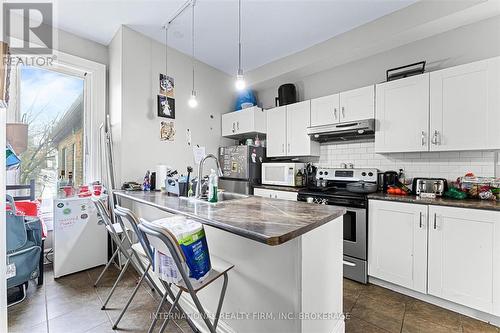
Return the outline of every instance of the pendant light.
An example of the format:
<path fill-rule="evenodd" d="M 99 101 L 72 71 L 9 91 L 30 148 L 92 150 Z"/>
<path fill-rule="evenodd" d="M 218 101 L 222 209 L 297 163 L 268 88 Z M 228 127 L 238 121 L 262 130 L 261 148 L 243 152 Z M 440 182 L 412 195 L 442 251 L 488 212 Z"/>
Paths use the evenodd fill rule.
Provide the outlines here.
<path fill-rule="evenodd" d="M 188 101 L 188 105 L 192 108 L 195 108 L 198 104 L 198 102 L 196 98 L 195 81 L 195 23 L 194 25 L 195 19 L 195 0 L 193 0 L 192 3 L 192 57 L 192 90 L 191 95 Z"/>
<path fill-rule="evenodd" d="M 238 91 L 241 91 L 245 89 L 246 85 L 245 81 L 244 80 L 243 72 L 241 64 L 241 0 L 238 0 L 238 70 L 237 72 L 235 86 Z"/>

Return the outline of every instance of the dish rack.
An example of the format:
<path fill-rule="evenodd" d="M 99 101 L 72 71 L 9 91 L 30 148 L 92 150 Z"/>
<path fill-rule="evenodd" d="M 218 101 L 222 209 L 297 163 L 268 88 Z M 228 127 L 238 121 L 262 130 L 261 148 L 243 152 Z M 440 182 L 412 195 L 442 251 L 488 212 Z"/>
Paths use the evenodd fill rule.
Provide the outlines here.
<path fill-rule="evenodd" d="M 460 177 L 459 180 L 460 189 L 468 194 L 469 197 L 472 198 L 486 200 L 500 200 L 500 178 L 490 177 Z"/>

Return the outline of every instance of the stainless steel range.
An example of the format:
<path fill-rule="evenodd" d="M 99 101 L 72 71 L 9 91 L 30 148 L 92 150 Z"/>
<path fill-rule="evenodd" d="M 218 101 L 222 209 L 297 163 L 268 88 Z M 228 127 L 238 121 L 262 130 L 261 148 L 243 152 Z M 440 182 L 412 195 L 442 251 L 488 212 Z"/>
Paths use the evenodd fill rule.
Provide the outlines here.
<path fill-rule="evenodd" d="M 349 169 L 319 168 L 316 173 L 316 184 L 298 192 L 298 200 L 308 202 L 319 204 L 333 205 L 346 208 L 347 213 L 343 216 L 344 254 L 343 260 L 344 266 L 344 277 L 363 283 L 367 283 L 367 199 L 366 194 L 354 193 L 347 191 L 346 186 L 350 183 L 362 181 L 375 184 L 377 181 L 377 169 Z"/>

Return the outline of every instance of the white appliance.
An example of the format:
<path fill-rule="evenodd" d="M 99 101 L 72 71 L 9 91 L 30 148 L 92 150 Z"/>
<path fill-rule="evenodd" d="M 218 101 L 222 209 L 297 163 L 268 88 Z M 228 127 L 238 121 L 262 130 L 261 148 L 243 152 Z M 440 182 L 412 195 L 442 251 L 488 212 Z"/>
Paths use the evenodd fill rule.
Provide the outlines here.
<path fill-rule="evenodd" d="M 291 186 L 296 186 L 295 180 L 295 176 L 299 170 L 299 169 L 303 171 L 305 166 L 304 163 L 280 162 L 282 163 L 262 163 L 262 184 L 272 185 Z"/>
<path fill-rule="evenodd" d="M 53 266 L 55 278 L 84 270 L 101 265 L 106 264 L 107 260 L 107 233 L 104 224 L 98 224 L 97 212 L 93 203 L 90 198 L 76 198 L 54 199 L 54 218 L 53 222 L 54 234 L 53 246 L 54 254 Z"/>

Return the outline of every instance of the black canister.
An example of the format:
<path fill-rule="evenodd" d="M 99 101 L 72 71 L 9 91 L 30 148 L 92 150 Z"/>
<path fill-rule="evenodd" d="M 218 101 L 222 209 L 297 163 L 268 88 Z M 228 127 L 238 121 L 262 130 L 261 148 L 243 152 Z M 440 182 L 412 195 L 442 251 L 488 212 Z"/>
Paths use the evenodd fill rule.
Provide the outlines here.
<path fill-rule="evenodd" d="M 279 87 L 278 90 L 278 96 L 275 100 L 276 106 L 282 106 L 295 103 L 297 102 L 297 99 L 296 88 L 294 84 L 288 83 L 289 84 L 284 84 Z"/>

